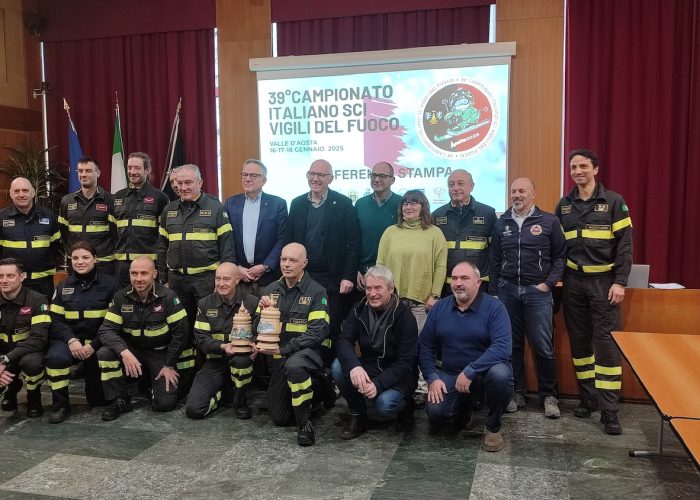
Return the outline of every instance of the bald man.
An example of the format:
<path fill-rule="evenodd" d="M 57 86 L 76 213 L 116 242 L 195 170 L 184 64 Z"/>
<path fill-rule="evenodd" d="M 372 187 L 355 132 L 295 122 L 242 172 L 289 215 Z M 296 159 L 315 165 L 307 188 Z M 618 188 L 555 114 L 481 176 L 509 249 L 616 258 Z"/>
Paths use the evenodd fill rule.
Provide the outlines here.
<path fill-rule="evenodd" d="M 536 193 L 535 184 L 529 178 L 518 178 L 511 184 L 510 195 L 512 206 L 496 222 L 490 248 L 490 266 L 492 279 L 489 285 L 489 293 L 497 295 L 508 311 L 512 327 L 512 361 L 515 385 L 515 393 L 507 411 L 514 412 L 526 405 L 524 353 L 526 335 L 535 352 L 539 395 L 539 405 L 544 407 L 544 415 L 548 418 L 559 418 L 560 414 L 557 397 L 555 355 L 553 347 L 553 305 L 552 292 L 563 274 L 566 249 L 566 241 L 558 219 L 554 214 L 543 211 L 534 204 Z"/>
<path fill-rule="evenodd" d="M 280 311 L 282 326 L 278 351 L 260 351 L 270 358 L 271 376 L 268 392 L 268 410 L 271 418 L 276 425 L 283 426 L 296 422 L 298 430 L 297 441 L 300 446 L 309 446 L 315 444 L 315 431 L 310 419 L 312 399 L 323 381 L 321 347 L 329 334 L 328 302 L 325 289 L 305 272 L 308 261 L 305 247 L 297 243 L 290 243 L 282 249 L 280 263 L 283 278 L 268 285 L 260 302 L 261 309 L 276 304 Z M 266 327 L 258 324 L 259 333 Z"/>
<path fill-rule="evenodd" d="M 36 192 L 29 180 L 20 176 L 11 182 L 9 193 L 13 204 L 0 211 L 0 259 L 9 258 L 16 258 L 23 264 L 27 277 L 22 285 L 51 298 L 54 290 L 53 278 L 56 272 L 56 259 L 59 251 L 60 233 L 56 215 L 50 210 L 35 204 Z"/>
<path fill-rule="evenodd" d="M 227 262 L 221 264 L 215 274 L 215 291 L 199 301 L 194 331 L 194 336 L 199 352 L 206 355 L 206 360 L 202 368 L 196 375 L 186 403 L 186 413 L 188 417 L 196 419 L 203 418 L 221 406 L 223 394 L 234 394 L 233 401 L 236 417 L 243 420 L 252 418 L 246 399 L 247 389 L 252 379 L 253 363 L 254 354 L 238 354 L 234 352 L 231 340 L 233 317 L 244 307 L 253 317 L 259 300 L 239 285 L 240 277 L 238 266 Z"/>
<path fill-rule="evenodd" d="M 126 377 L 136 378 L 142 374 L 144 366 L 152 378 L 152 408 L 157 411 L 169 411 L 175 408 L 178 398 L 177 391 L 179 376 L 175 366 L 186 342 L 188 329 L 186 313 L 176 293 L 156 281 L 157 273 L 154 261 L 149 256 L 141 256 L 133 260 L 130 267 L 130 285 L 116 293 L 98 333 L 103 346 L 98 350 L 97 355 L 105 397 L 111 404 L 102 415 L 102 420 L 111 421 L 132 410 L 130 399 L 127 389 Z"/>
<path fill-rule="evenodd" d="M 332 167 L 328 161 L 320 159 L 312 162 L 306 175 L 310 191 L 296 198 L 291 202 L 285 241 L 303 244 L 308 252 L 308 261 L 307 272 L 326 290 L 330 315 L 330 349 L 325 357 L 325 361 L 329 366 L 335 356 L 332 342 L 338 337 L 342 320 L 342 296 L 346 296 L 352 292 L 357 276 L 361 237 L 355 211 L 349 198 L 328 188 L 333 180 Z"/>
<path fill-rule="evenodd" d="M 457 169 L 452 172 L 448 179 L 448 187 L 450 202 L 435 210 L 432 214 L 436 224 L 442 231 L 448 244 L 447 271 L 446 283 L 442 292 L 443 297 L 451 294 L 450 282 L 452 270 L 457 263 L 465 260 L 474 264 L 479 268 L 482 281 L 482 290 L 485 290 L 490 279 L 489 268 L 488 248 L 496 219 L 495 209 L 479 202 L 472 195 L 475 185 L 472 174 L 462 169 Z"/>

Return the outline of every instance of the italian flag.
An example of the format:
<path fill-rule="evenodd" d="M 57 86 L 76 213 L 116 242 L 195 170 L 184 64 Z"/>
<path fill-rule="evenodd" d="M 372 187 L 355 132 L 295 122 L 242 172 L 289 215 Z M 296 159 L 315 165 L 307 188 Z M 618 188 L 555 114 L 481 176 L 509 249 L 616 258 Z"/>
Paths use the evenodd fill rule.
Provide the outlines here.
<path fill-rule="evenodd" d="M 119 106 L 117 102 L 115 110 L 116 112 L 115 128 L 113 144 L 113 151 L 111 167 L 111 193 L 115 193 L 118 191 L 127 187 L 127 178 L 124 163 L 124 151 L 121 132 Z"/>

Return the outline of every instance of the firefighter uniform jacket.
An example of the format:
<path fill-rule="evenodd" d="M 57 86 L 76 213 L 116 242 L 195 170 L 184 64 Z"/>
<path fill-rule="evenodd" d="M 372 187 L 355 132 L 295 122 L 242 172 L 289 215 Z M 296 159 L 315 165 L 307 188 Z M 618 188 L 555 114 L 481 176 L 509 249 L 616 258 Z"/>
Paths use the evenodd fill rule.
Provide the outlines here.
<path fill-rule="evenodd" d="M 601 183 L 597 183 L 595 192 L 589 200 L 584 201 L 579 198 L 577 187 L 561 199 L 556 208 L 556 214 L 562 225 L 567 244 L 567 257 L 566 266 L 568 271 L 587 276 L 614 275 L 614 283 L 626 286 L 632 263 L 632 224 L 627 205 L 621 195 L 606 189 Z"/>
<path fill-rule="evenodd" d="M 113 211 L 113 195 L 99 187 L 94 197 L 88 200 L 83 194 L 81 190 L 65 195 L 61 201 L 58 220 L 61 230 L 61 235 L 67 252 L 76 241 L 84 240 L 90 242 L 95 248 L 99 262 L 110 262 L 114 260 L 114 246 L 116 238 L 116 222 Z"/>
<path fill-rule="evenodd" d="M 489 269 L 488 248 L 496 219 L 495 209 L 478 201 L 471 195 L 470 203 L 459 209 L 448 203 L 434 211 L 432 215 L 437 226 L 443 232 L 448 246 L 446 283 L 450 283 L 451 273 L 456 264 L 465 260 L 475 264 L 479 269 L 482 280 L 489 281 Z"/>
<path fill-rule="evenodd" d="M 105 273 L 101 273 L 96 269 L 89 277 L 72 274 L 58 284 L 54 294 L 50 308 L 52 323 L 52 338 L 62 340 L 67 343 L 71 338 L 77 338 L 83 341 L 91 341 L 93 349 L 97 350 L 100 346 L 97 336 L 98 331 L 107 312 L 108 307 L 114 295 L 119 289 L 119 283 L 115 278 Z"/>
<path fill-rule="evenodd" d="M 168 272 L 174 272 L 184 275 L 201 275 L 207 273 L 212 274 L 221 262 L 235 262 L 235 250 L 231 224 L 223 205 L 216 199 L 203 192 L 197 200 L 190 202 L 176 200 L 168 204 L 163 211 L 160 220 L 158 251 L 158 271 L 160 280 L 166 283 Z"/>
<path fill-rule="evenodd" d="M 284 277 L 268 285 L 264 293 L 276 302 L 281 314 L 282 330 L 280 337 L 280 355 L 287 356 L 306 348 L 319 349 L 326 344 L 329 333 L 329 326 L 330 322 L 326 292 L 324 288 L 304 272 L 299 282 L 292 287 L 288 289 Z"/>
<path fill-rule="evenodd" d="M 31 280 L 37 280 L 50 277 L 56 274 L 55 262 L 61 235 L 55 214 L 51 210 L 35 205 L 26 215 L 18 210 L 13 204 L 0 211 L 0 258 L 16 258 L 22 262 L 27 273 L 27 278 Z"/>
<path fill-rule="evenodd" d="M 6 300 L 0 293 L 0 354 L 6 354 L 12 364 L 16 365 L 24 355 L 36 352 L 42 352 L 47 346 L 51 320 L 49 313 L 48 301 L 46 297 L 30 289 L 22 287 L 18 295 L 12 300 Z"/>
<path fill-rule="evenodd" d="M 221 344 L 230 342 L 230 335 L 232 326 L 233 316 L 237 313 L 243 303 L 252 317 L 255 313 L 259 299 L 240 288 L 236 292 L 236 297 L 233 304 L 226 304 L 218 293 L 214 292 L 199 301 L 196 321 L 194 327 L 194 336 L 199 351 L 205 353 L 208 359 L 222 357 Z"/>
<path fill-rule="evenodd" d="M 490 266 L 491 280 L 489 284 L 489 293 L 496 294 L 498 279 L 502 278 L 517 285 L 536 285 L 542 283 L 547 284 L 550 290 L 554 290 L 564 271 L 564 261 L 566 253 L 566 244 L 558 218 L 554 214 L 542 211 L 536 206 L 533 213 L 524 220 L 521 229 L 513 218 L 512 208 L 506 211 L 496 222 L 490 248 Z"/>
<path fill-rule="evenodd" d="M 147 350 L 166 350 L 166 366 L 175 367 L 179 356 L 186 344 L 189 329 L 186 314 L 175 292 L 155 282 L 146 301 L 142 302 L 136 291 L 130 285 L 116 293 L 109 307 L 99 331 L 100 342 L 118 354 L 131 346 Z"/>
<path fill-rule="evenodd" d="M 157 257 L 158 229 L 160 215 L 165 207 L 169 202 L 169 198 L 162 192 L 146 182 L 143 186 L 137 189 L 131 188 L 126 188 L 119 191 L 114 195 L 114 214 L 116 221 L 117 237 L 115 247 L 115 259 L 122 261 L 132 261 L 138 257 L 144 255 L 148 256 L 155 261 Z"/>

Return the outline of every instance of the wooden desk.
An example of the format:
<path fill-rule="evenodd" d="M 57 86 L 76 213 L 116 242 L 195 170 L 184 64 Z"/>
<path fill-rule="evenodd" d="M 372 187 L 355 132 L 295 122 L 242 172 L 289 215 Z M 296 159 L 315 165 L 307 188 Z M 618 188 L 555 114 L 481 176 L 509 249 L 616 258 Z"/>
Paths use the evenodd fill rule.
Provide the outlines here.
<path fill-rule="evenodd" d="M 700 384 L 700 335 L 638 332 L 613 332 L 613 337 L 644 388 L 656 405 L 664 418 L 682 417 L 687 418 L 700 418 L 700 398 L 697 398 L 697 390 Z"/>
<path fill-rule="evenodd" d="M 700 468 L 700 420 L 695 420 L 679 418 L 673 418 L 671 421 L 671 425 L 675 433 L 678 435 L 679 439 L 686 449 L 698 468 Z"/>

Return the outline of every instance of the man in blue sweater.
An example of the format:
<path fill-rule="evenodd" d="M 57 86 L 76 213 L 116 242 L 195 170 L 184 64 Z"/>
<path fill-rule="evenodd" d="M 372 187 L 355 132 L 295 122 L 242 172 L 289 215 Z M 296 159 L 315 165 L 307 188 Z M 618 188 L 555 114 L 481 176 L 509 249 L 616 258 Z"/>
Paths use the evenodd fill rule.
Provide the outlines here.
<path fill-rule="evenodd" d="M 503 438 L 500 430 L 502 417 L 513 395 L 513 378 L 510 360 L 512 347 L 511 326 L 506 309 L 497 299 L 479 291 L 481 280 L 478 268 L 474 264 L 464 261 L 454 267 L 451 276 L 451 288 L 454 296 L 443 298 L 431 308 L 419 341 L 419 363 L 424 377 L 429 384 L 428 399 L 426 410 L 431 426 L 436 427 L 451 421 L 457 429 L 468 426 L 474 401 L 473 395 L 479 386 L 483 387 L 488 411 L 483 448 L 487 451 L 499 451 L 503 446 Z M 438 369 L 435 357 L 440 351 L 443 365 Z"/>

